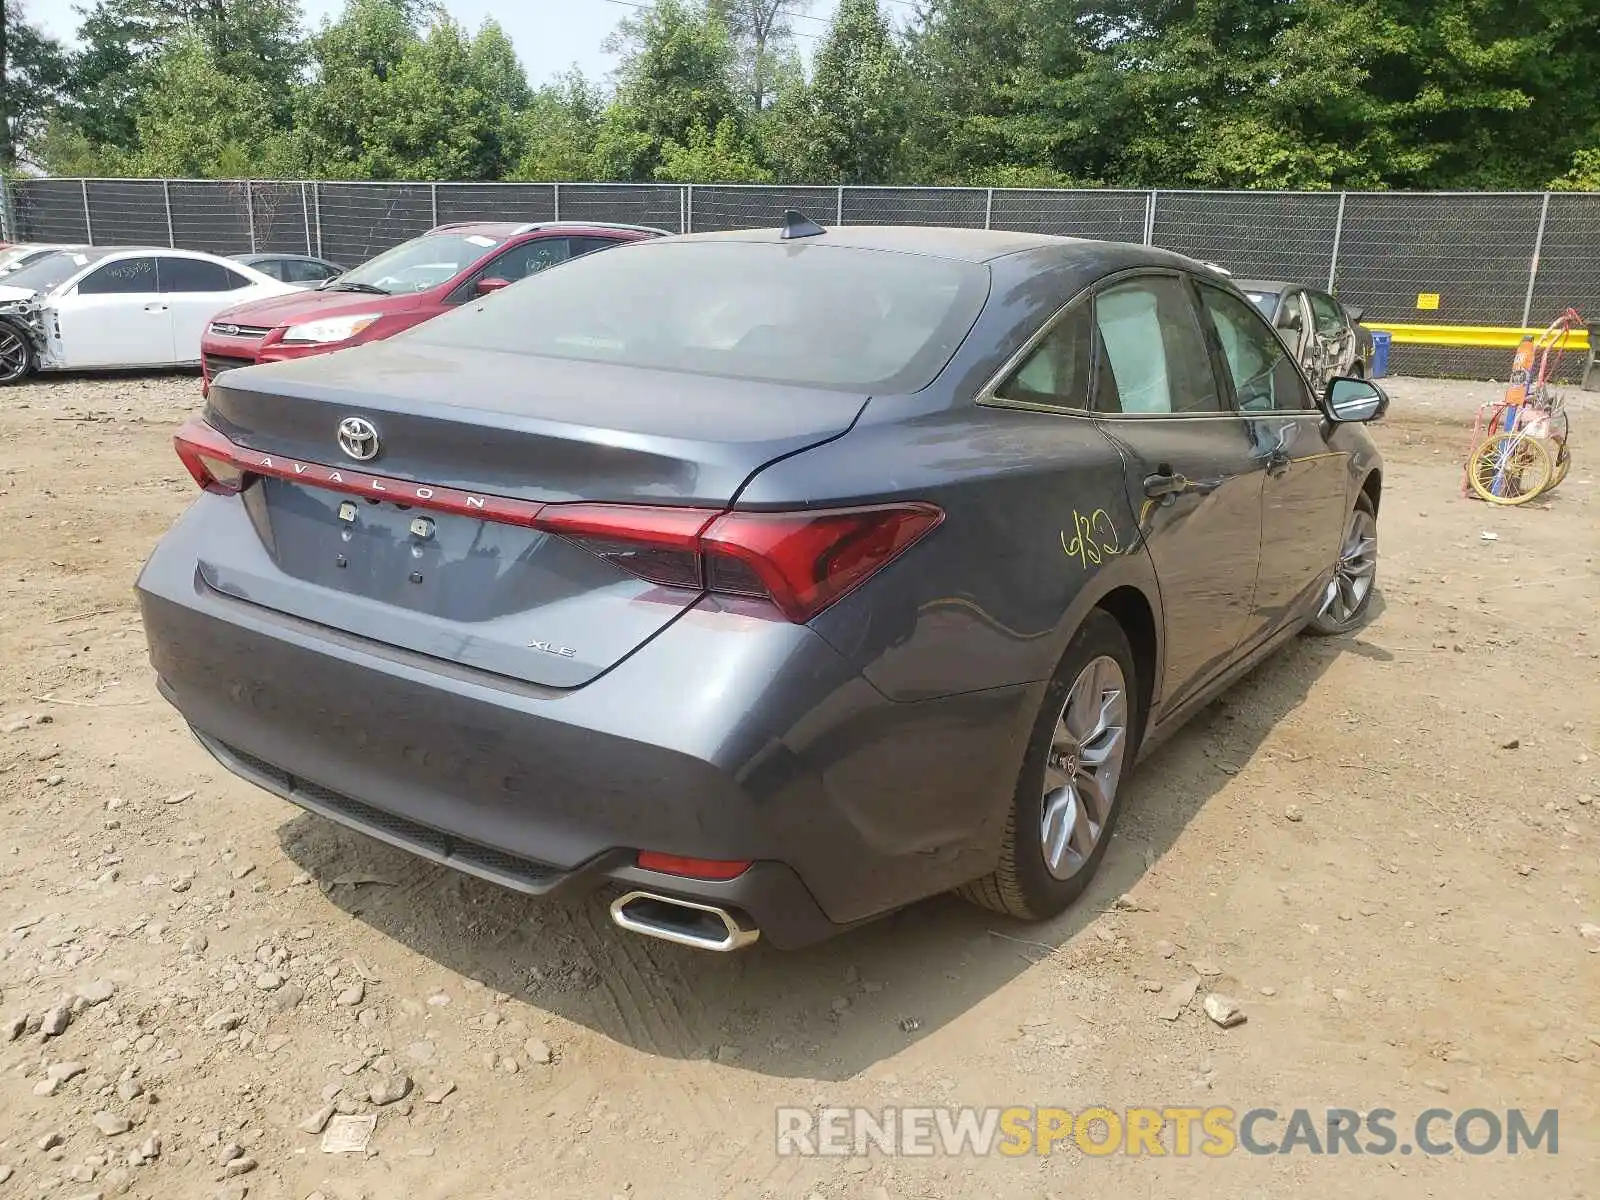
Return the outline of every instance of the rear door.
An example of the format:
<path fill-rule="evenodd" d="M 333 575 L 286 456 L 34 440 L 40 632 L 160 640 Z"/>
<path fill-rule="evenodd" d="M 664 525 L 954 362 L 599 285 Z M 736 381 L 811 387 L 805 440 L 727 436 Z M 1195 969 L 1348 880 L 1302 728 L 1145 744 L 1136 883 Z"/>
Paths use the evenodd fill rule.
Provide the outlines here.
<path fill-rule="evenodd" d="M 1094 403 L 1104 430 L 1119 446 L 1127 463 L 1131 505 L 1158 576 L 1165 626 L 1165 667 L 1161 690 L 1164 712 L 1184 702 L 1227 665 L 1246 630 L 1252 605 L 1260 552 L 1262 484 L 1265 464 L 1246 421 L 1232 410 L 1213 373 L 1212 360 L 1188 284 L 1177 274 L 1151 274 L 1117 280 L 1095 296 L 1095 320 L 1102 350 Z"/>
<path fill-rule="evenodd" d="M 140 256 L 104 262 L 79 280 L 77 285 L 51 303 L 58 313 L 63 366 L 67 368 L 160 365 L 172 362 L 173 332 L 171 308 L 159 291 L 156 256 Z"/>
<path fill-rule="evenodd" d="M 1264 640 L 1305 613 L 1312 595 L 1334 561 L 1345 517 L 1347 476 L 1346 455 L 1331 450 L 1325 438 L 1323 417 L 1301 374 L 1255 309 L 1231 292 L 1202 282 L 1199 286 L 1203 310 L 1221 357 L 1220 372 L 1265 468 L 1259 577 L 1250 624 L 1244 638 L 1246 646 Z"/>
<path fill-rule="evenodd" d="M 1312 376 L 1312 382 L 1320 386 L 1333 377 L 1347 372 L 1354 360 L 1355 336 L 1345 312 L 1332 297 L 1322 292 L 1308 290 L 1305 294 L 1311 310 L 1313 327 L 1319 346 L 1320 373 Z"/>
<path fill-rule="evenodd" d="M 1312 357 L 1313 344 L 1313 322 L 1302 291 L 1298 288 L 1286 291 L 1280 303 L 1274 324 L 1296 361 L 1309 371 Z"/>
<path fill-rule="evenodd" d="M 512 283 L 574 258 L 574 242 L 581 240 L 562 236 L 546 236 L 531 239 L 514 245 L 483 264 L 451 292 L 446 303 L 460 304 L 476 297 L 478 283 L 487 278 L 504 279 Z"/>
<path fill-rule="evenodd" d="M 250 278 L 221 264 L 182 256 L 160 256 L 157 261 L 160 294 L 169 306 L 172 318 L 172 351 L 170 361 L 179 363 L 198 362 L 201 355 L 201 339 L 212 318 L 225 309 L 239 302 L 254 284 Z"/>

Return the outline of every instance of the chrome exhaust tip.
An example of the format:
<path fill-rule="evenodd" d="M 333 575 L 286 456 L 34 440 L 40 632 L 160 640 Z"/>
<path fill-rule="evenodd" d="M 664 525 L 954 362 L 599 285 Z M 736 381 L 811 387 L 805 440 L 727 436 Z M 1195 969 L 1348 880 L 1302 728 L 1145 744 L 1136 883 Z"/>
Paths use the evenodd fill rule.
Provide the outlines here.
<path fill-rule="evenodd" d="M 744 919 L 720 907 L 641 891 L 630 891 L 613 901 L 609 908 L 614 923 L 622 929 L 698 949 L 719 952 L 731 952 L 753 944 L 759 937 L 759 930 Z"/>

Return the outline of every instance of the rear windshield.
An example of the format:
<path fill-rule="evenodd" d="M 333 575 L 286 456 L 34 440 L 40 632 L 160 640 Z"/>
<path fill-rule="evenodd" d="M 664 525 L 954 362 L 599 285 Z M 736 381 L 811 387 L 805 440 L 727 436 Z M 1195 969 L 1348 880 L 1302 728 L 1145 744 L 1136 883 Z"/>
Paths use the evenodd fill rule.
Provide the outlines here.
<path fill-rule="evenodd" d="M 926 385 L 944 368 L 988 297 L 988 270 L 975 264 L 918 255 L 807 243 L 707 242 L 639 243 L 574 260 L 417 328 L 411 336 L 428 343 L 853 391 L 911 391 Z"/>
<path fill-rule="evenodd" d="M 46 292 L 62 284 L 86 266 L 104 256 L 108 251 L 62 251 L 49 252 L 20 268 L 3 276 L 0 282 L 3 286 L 25 288 L 38 292 Z"/>
<path fill-rule="evenodd" d="M 438 234 L 419 237 L 394 248 L 347 272 L 339 278 L 340 284 L 362 284 L 390 293 L 412 293 L 424 291 L 449 280 L 466 267 L 476 262 L 505 239 L 479 234 Z"/>

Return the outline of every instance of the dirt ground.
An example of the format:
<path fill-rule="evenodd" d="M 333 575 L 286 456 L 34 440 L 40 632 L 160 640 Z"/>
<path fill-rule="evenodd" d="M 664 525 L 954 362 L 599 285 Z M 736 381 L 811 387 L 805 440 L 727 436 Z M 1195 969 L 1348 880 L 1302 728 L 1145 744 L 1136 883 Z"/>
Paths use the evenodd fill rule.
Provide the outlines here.
<path fill-rule="evenodd" d="M 0 1057 L 0 1196 L 420 1200 L 492 1197 L 1076 1198 L 1081 1196 L 1573 1198 L 1600 1195 L 1600 446 L 1600 396 L 1574 401 L 1576 465 L 1560 492 L 1523 510 L 1493 510 L 1457 495 L 1459 453 L 1483 386 L 1394 380 L 1391 417 L 1374 431 L 1387 458 L 1378 615 L 1357 637 L 1292 645 L 1238 686 L 1135 772 L 1106 867 L 1085 901 L 1053 924 L 1027 928 L 939 898 L 805 952 L 711 956 L 627 936 L 609 925 L 602 899 L 543 904 L 416 861 L 306 814 L 224 773 L 155 692 L 130 587 L 142 559 L 193 492 L 167 436 L 199 403 L 197 379 L 182 375 L 36 382 L 0 392 L 0 1010 Z M 775 1106 L 964 1104 L 1394 1108 L 1401 1125 L 1426 1108 L 1560 1108 L 1559 1154 L 1408 1156 L 1090 1156 L 777 1158 Z M 301 1122 L 327 1103 L 377 1120 L 366 1153 L 326 1154 Z M 1213 990 L 1240 1000 L 1248 1022 L 1223 1030 L 1200 1010 Z M 380 1108 L 369 1094 L 404 1072 L 412 1093 Z M 1199 972 L 1201 992 L 1174 1021 L 1160 1017 Z"/>

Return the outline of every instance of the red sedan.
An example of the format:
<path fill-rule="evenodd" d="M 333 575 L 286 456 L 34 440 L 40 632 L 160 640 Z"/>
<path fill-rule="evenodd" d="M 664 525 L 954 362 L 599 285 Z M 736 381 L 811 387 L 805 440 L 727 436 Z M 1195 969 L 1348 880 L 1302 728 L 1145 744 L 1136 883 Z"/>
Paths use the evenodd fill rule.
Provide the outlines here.
<path fill-rule="evenodd" d="M 207 384 L 220 373 L 231 368 L 313 355 L 384 338 L 569 259 L 631 241 L 660 236 L 667 231 L 647 227 L 585 222 L 466 222 L 443 225 L 386 252 L 314 289 L 230 308 L 214 317 L 202 338 L 202 365 Z"/>

